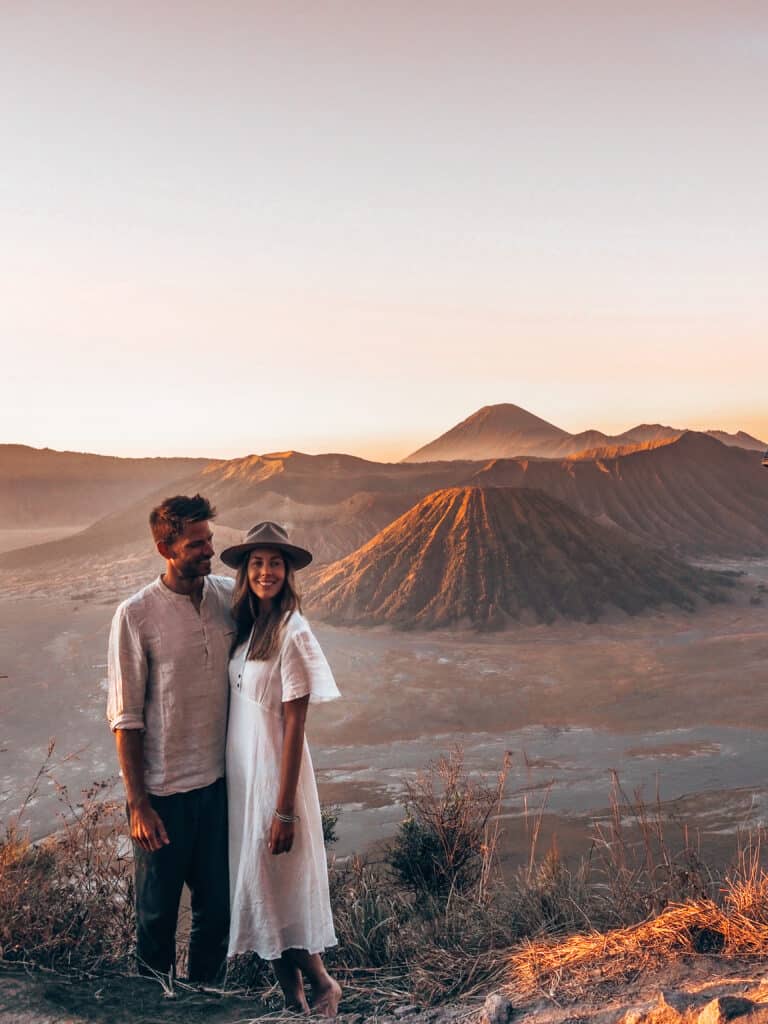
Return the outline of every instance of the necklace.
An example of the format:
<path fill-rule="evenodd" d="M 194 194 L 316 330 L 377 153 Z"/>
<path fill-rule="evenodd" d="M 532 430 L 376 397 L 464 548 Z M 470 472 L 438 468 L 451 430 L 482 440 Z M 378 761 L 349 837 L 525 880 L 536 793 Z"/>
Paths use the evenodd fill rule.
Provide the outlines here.
<path fill-rule="evenodd" d="M 250 632 L 248 640 L 245 646 L 240 665 L 240 669 L 237 676 L 237 682 L 236 687 L 239 692 L 242 687 L 242 680 L 247 659 L 251 648 L 255 627 L 255 622 Z"/>

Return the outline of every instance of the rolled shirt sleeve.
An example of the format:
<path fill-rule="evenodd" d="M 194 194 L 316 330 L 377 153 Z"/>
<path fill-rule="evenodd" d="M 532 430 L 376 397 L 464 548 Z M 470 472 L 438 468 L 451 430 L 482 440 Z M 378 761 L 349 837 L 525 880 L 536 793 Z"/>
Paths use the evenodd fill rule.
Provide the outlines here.
<path fill-rule="evenodd" d="M 288 636 L 282 658 L 281 672 L 282 686 L 282 701 L 286 702 L 309 695 L 311 703 L 333 700 L 341 696 L 329 665 L 316 638 L 308 627 Z"/>
<path fill-rule="evenodd" d="M 130 608 L 127 604 L 119 606 L 112 620 L 108 648 L 108 687 L 107 718 L 111 729 L 145 729 L 144 713 L 145 699 L 148 677 L 148 662 L 146 650 Z"/>

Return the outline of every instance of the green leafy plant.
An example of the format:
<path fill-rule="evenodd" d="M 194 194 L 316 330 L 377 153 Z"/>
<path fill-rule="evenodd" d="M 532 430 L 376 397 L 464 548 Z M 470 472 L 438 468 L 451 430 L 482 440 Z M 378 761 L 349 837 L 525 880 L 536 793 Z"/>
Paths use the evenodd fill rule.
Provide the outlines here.
<path fill-rule="evenodd" d="M 507 758 L 493 786 L 474 780 L 466 770 L 463 751 L 458 747 L 431 764 L 406 785 L 405 817 L 389 850 L 388 861 L 398 881 L 421 898 L 447 900 L 453 892 L 463 893 L 483 879 L 487 888 L 489 866 L 495 858 L 499 826 L 492 820 L 499 812 L 509 765 Z"/>
<path fill-rule="evenodd" d="M 329 804 L 321 803 L 321 819 L 323 834 L 323 841 L 326 848 L 338 841 L 338 835 L 336 829 L 340 814 L 340 805 L 336 804 Z"/>

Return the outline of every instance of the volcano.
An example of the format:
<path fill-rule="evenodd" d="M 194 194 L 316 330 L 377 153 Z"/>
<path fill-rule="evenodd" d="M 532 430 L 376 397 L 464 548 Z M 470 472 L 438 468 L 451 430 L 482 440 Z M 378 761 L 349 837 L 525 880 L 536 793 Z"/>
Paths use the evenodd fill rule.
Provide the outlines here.
<path fill-rule="evenodd" d="M 503 403 L 483 407 L 437 438 L 406 457 L 404 463 L 467 460 L 505 459 L 519 457 L 558 459 L 596 450 L 629 448 L 663 441 L 672 442 L 684 434 L 686 430 L 658 424 L 641 424 L 618 435 L 609 435 L 594 429 L 572 434 L 536 416 L 514 404 Z M 720 430 L 708 430 L 708 434 L 725 445 L 752 450 L 765 450 L 765 443 L 742 431 L 732 435 Z"/>
<path fill-rule="evenodd" d="M 699 597 L 712 601 L 723 599 L 723 588 L 733 581 L 724 574 L 695 569 L 669 555 L 641 547 L 611 528 L 601 527 L 562 502 L 536 489 L 455 487 L 430 494 L 353 553 L 313 575 L 305 596 L 311 612 L 335 624 L 390 625 L 400 628 L 468 627 L 478 629 L 498 629 L 517 622 L 552 622 L 560 617 L 593 622 L 611 607 L 630 614 L 667 604 L 693 611 Z"/>
<path fill-rule="evenodd" d="M 573 449 L 568 444 L 572 435 L 514 404 L 505 403 L 483 407 L 442 435 L 405 458 L 403 462 L 422 462 L 468 460 L 482 460 L 492 458 L 508 458 L 520 455 L 556 456 L 565 449 L 569 455 Z M 593 430 L 589 443 L 585 441 L 581 448 L 596 447 L 607 441 L 607 436 Z"/>

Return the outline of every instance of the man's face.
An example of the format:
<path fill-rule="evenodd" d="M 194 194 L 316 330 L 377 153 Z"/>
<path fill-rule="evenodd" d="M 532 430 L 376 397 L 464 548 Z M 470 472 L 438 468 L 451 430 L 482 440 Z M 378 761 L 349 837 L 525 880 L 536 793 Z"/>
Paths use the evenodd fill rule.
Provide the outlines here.
<path fill-rule="evenodd" d="M 171 564 L 176 574 L 181 578 L 192 579 L 208 575 L 211 571 L 211 559 L 215 553 L 212 543 L 213 535 L 208 521 L 187 523 L 183 532 L 171 545 L 163 545 L 161 552 Z"/>

